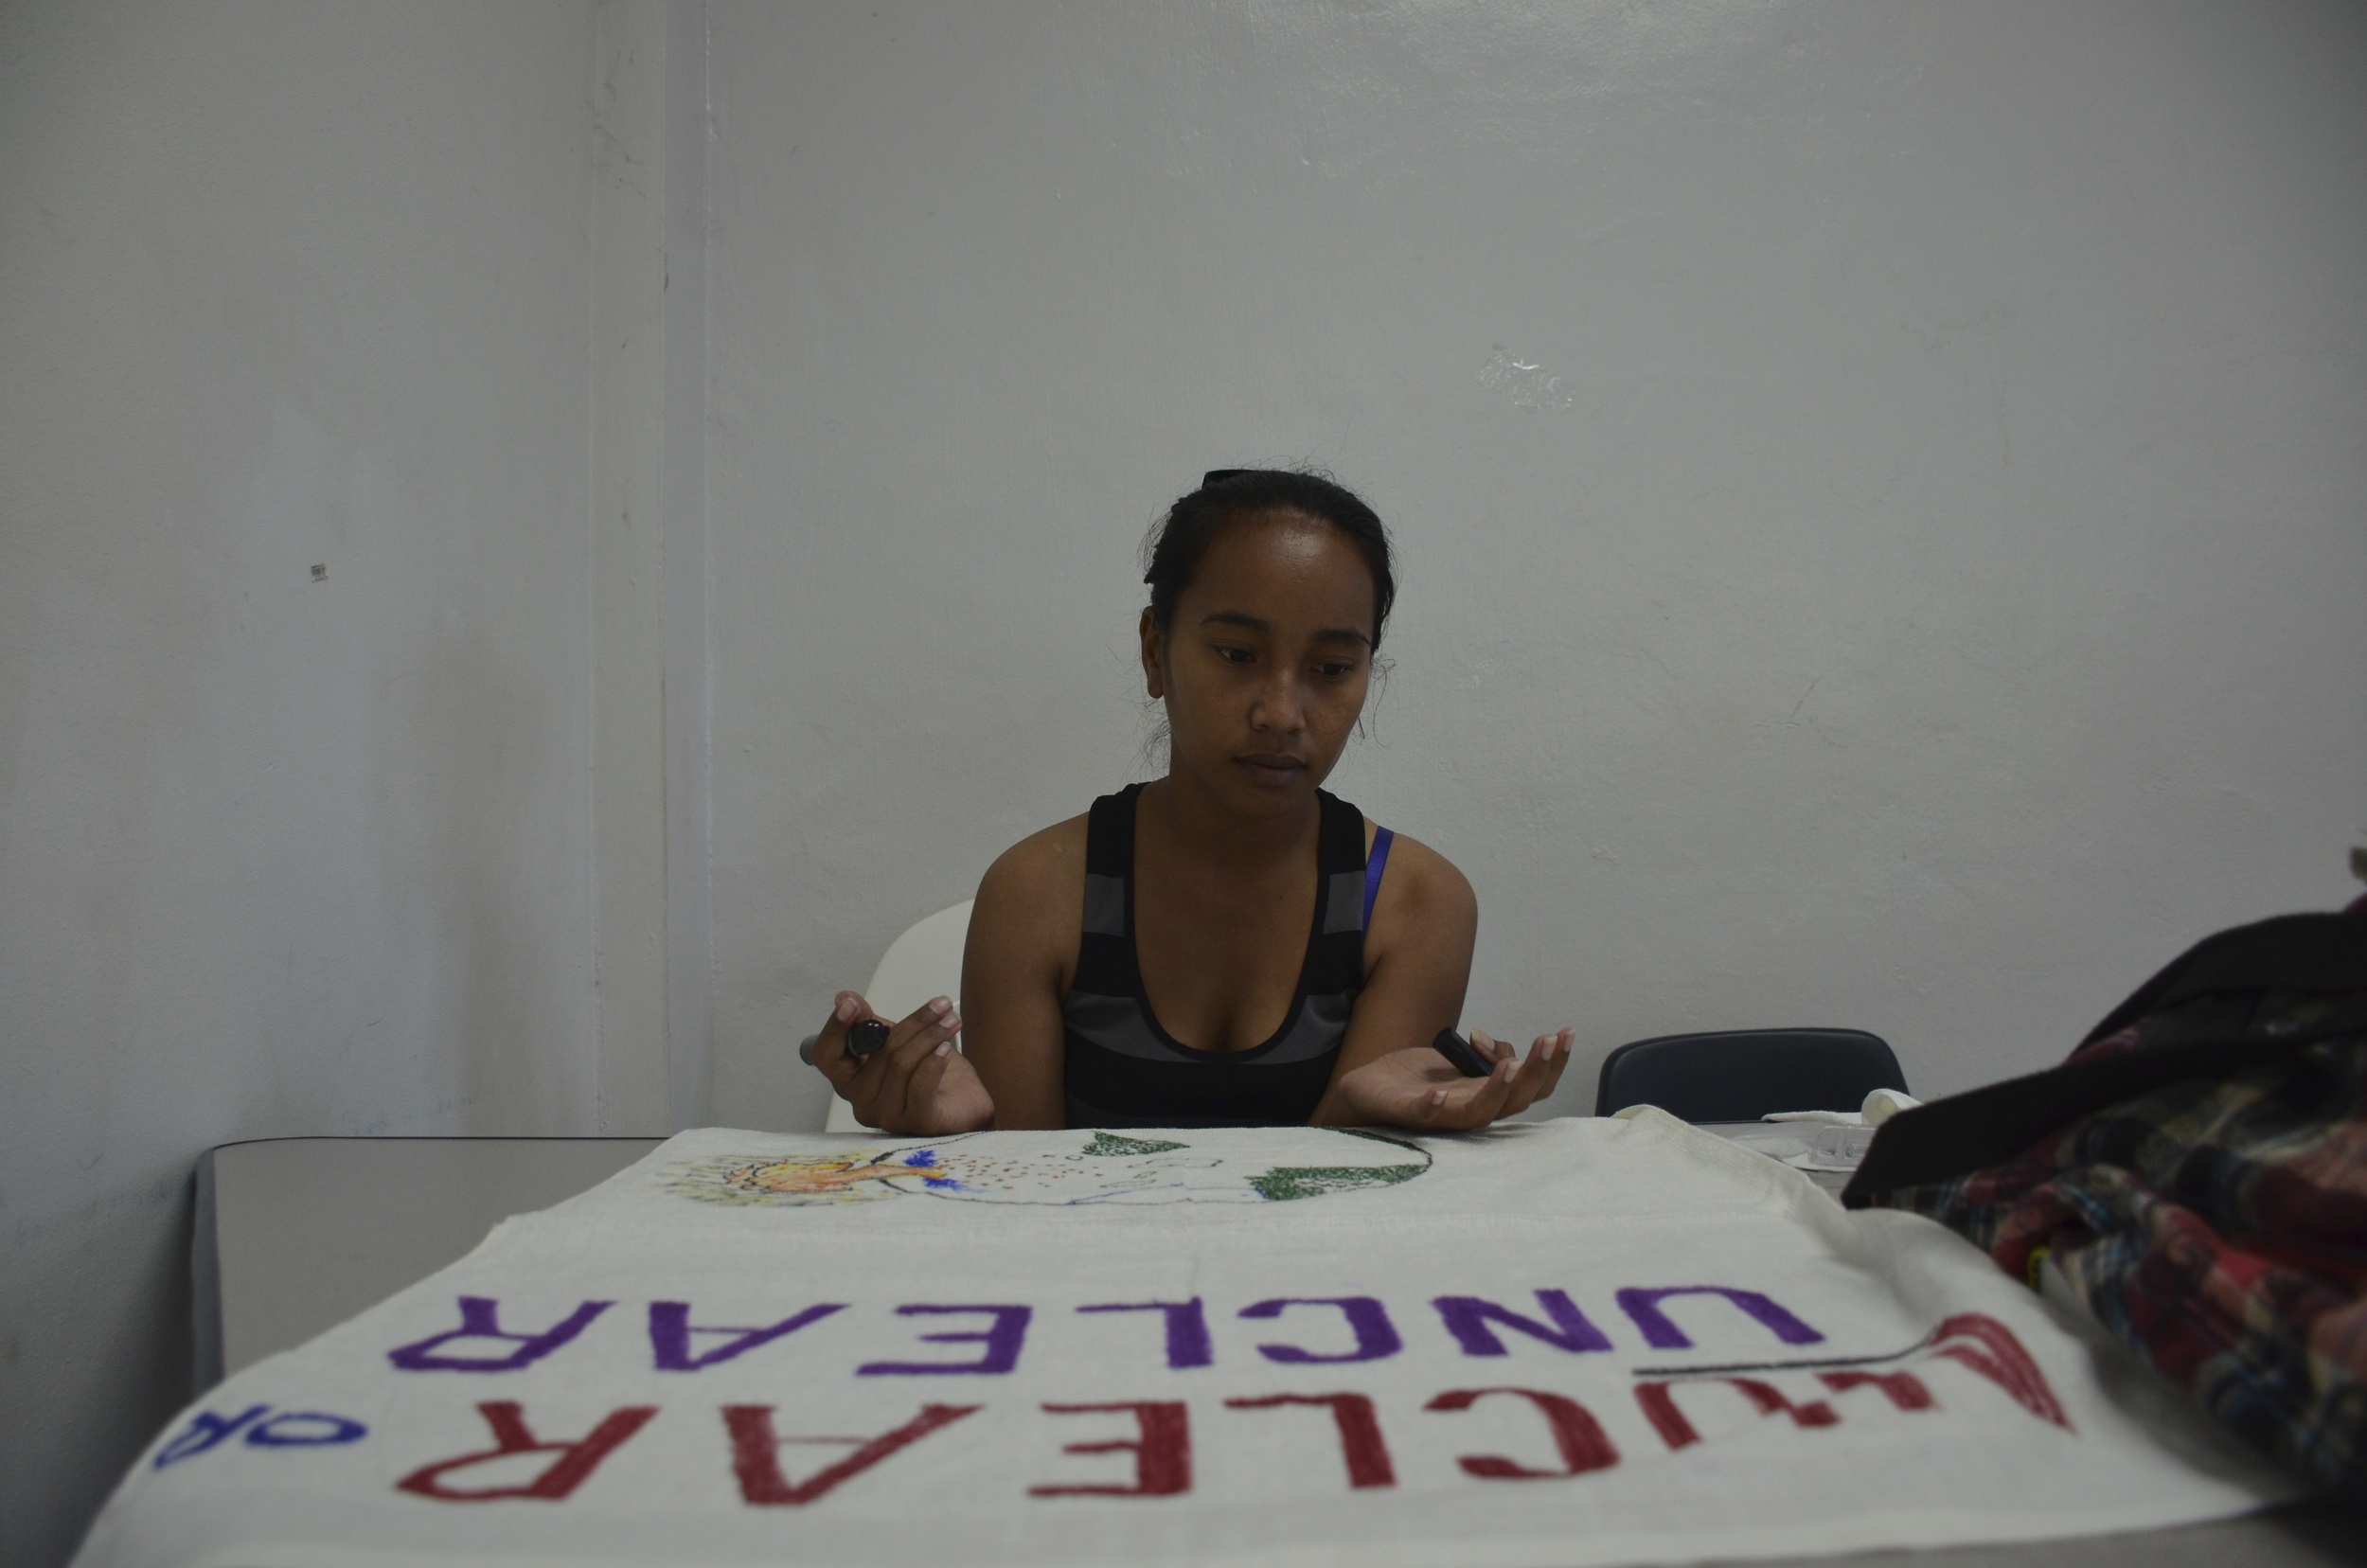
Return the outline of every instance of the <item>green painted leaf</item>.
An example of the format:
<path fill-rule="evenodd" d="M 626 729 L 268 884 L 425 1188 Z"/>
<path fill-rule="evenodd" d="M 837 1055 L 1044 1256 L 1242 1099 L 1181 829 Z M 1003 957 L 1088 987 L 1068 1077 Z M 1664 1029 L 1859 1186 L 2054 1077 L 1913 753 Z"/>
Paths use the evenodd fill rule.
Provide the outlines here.
<path fill-rule="evenodd" d="M 1284 1202 L 1366 1187 L 1397 1185 L 1423 1173 L 1429 1167 L 1422 1165 L 1378 1167 L 1276 1167 L 1250 1179 L 1250 1185 L 1269 1201 Z"/>
<path fill-rule="evenodd" d="M 1116 1136 L 1105 1131 L 1098 1131 L 1081 1152 L 1085 1155 L 1112 1157 L 1145 1155 L 1187 1148 L 1184 1144 L 1170 1141 L 1131 1139 Z"/>

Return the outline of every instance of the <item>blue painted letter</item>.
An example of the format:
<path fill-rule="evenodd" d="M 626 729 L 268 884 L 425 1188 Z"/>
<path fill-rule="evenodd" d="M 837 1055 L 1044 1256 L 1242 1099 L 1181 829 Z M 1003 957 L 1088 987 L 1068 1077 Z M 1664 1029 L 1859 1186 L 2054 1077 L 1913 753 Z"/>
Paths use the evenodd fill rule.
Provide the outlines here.
<path fill-rule="evenodd" d="M 249 1445 L 259 1447 L 302 1447 L 340 1445 L 356 1441 L 366 1435 L 367 1429 L 363 1423 L 339 1416 L 315 1412 L 282 1412 L 253 1427 L 244 1438 Z"/>
<path fill-rule="evenodd" d="M 265 1404 L 255 1404 L 235 1417 L 225 1417 L 205 1411 L 196 1413 L 187 1428 L 176 1435 L 158 1452 L 152 1462 L 152 1468 L 160 1470 L 178 1461 L 211 1450 L 263 1415 L 270 1407 Z"/>

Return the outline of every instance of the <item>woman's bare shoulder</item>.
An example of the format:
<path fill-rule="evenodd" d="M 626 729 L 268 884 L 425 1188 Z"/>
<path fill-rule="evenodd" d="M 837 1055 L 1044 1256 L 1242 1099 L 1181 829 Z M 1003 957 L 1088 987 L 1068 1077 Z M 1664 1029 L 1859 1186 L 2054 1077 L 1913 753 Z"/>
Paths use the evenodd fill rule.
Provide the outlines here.
<path fill-rule="evenodd" d="M 1071 889 L 1081 893 L 1086 861 L 1088 815 L 1080 814 L 1038 831 L 1004 851 L 990 865 L 981 882 L 980 897 L 1033 899 L 1051 896 Z"/>
<path fill-rule="evenodd" d="M 1029 834 L 996 858 L 978 885 L 978 901 L 994 908 L 1003 918 L 1032 917 L 1076 926 L 1084 895 L 1084 816 L 1055 823 L 1038 834 Z"/>
<path fill-rule="evenodd" d="M 1471 928 L 1476 922 L 1476 896 L 1468 879 L 1447 857 L 1418 840 L 1400 832 L 1394 835 L 1375 912 L 1376 928 L 1404 920 L 1429 925 L 1446 922 Z"/>
<path fill-rule="evenodd" d="M 1041 972 L 1048 977 L 1057 974 L 1063 989 L 1081 931 L 1088 818 L 1081 815 L 1040 830 L 1003 852 L 987 870 L 980 883 L 970 925 L 970 945 L 972 954 L 991 959 L 1010 972 Z"/>

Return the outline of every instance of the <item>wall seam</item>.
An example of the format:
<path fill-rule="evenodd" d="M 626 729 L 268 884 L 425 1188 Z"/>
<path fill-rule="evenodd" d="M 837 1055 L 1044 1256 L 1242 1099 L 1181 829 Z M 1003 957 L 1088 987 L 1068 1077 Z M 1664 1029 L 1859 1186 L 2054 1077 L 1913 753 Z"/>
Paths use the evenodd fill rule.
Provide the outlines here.
<path fill-rule="evenodd" d="M 708 169 L 712 127 L 709 63 L 710 22 L 704 0 L 668 0 L 666 68 L 666 247 L 664 460 L 664 680 L 667 1078 L 672 1125 L 679 1130 L 705 1122 L 710 1079 L 712 965 L 710 744 L 711 716 L 710 562 L 706 492 L 709 380 L 707 368 Z"/>

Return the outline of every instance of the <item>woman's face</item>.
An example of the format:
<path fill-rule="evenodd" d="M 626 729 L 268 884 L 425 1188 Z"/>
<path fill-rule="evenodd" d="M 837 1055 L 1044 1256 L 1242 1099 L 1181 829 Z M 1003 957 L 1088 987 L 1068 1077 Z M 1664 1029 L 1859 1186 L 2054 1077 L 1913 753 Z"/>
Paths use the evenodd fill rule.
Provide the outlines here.
<path fill-rule="evenodd" d="M 1141 624 L 1142 653 L 1149 696 L 1165 701 L 1171 735 L 1171 772 L 1191 778 L 1249 815 L 1300 810 L 1336 763 L 1360 716 L 1368 687 L 1373 648 L 1375 596 L 1370 569 L 1348 537 L 1323 521 L 1286 510 L 1228 523 L 1208 548 L 1163 632 L 1146 610 Z"/>

